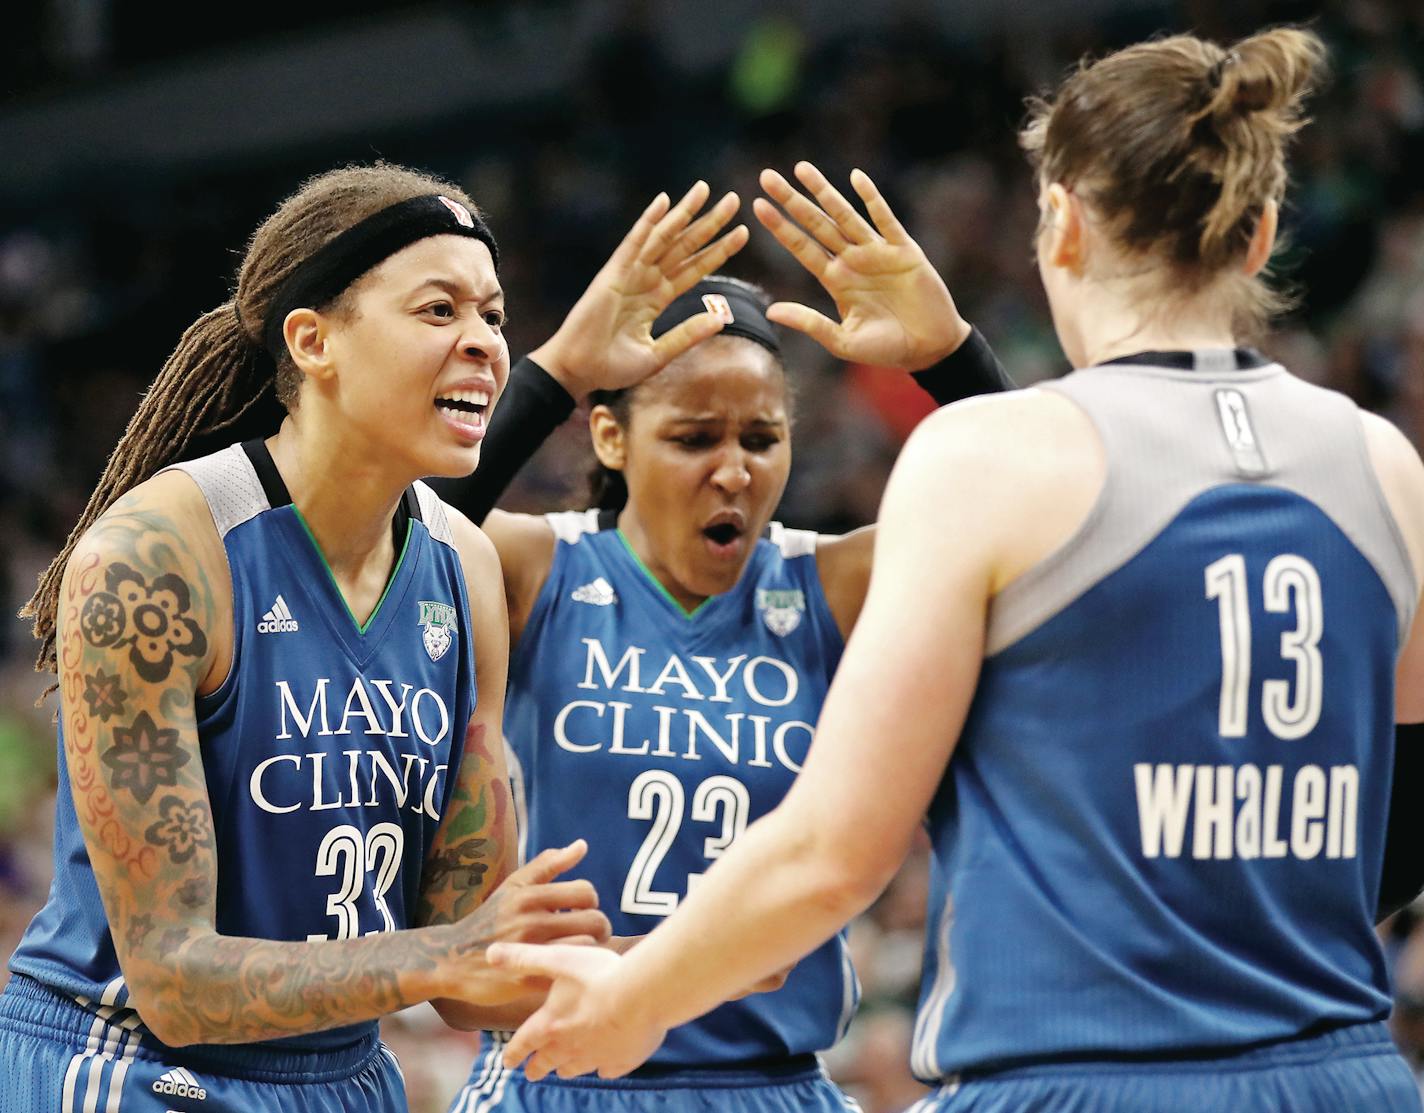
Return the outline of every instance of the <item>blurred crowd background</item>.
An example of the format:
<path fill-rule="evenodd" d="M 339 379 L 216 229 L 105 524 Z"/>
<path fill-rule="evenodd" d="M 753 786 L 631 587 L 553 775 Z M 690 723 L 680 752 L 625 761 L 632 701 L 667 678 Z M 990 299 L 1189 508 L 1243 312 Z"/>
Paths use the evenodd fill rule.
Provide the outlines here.
<path fill-rule="evenodd" d="M 246 235 L 302 177 L 340 162 L 392 158 L 458 179 L 485 209 L 499 239 L 516 355 L 547 337 L 647 199 L 663 188 L 675 195 L 698 177 L 751 199 L 759 169 L 811 158 L 839 182 L 857 165 L 872 175 L 1021 384 L 1065 372 L 1031 260 L 1035 196 L 1014 136 L 1026 96 L 1054 82 L 1078 57 L 1177 29 L 1229 40 L 1272 22 L 1311 20 L 1330 44 L 1335 75 L 1296 151 L 1280 279 L 1299 289 L 1299 307 L 1261 346 L 1302 376 L 1339 389 L 1390 418 L 1424 448 L 1424 6 L 1417 0 L 1001 0 L 889 0 L 876 4 L 670 0 L 481 3 L 245 2 L 196 36 L 190 20 L 137 0 L 47 0 L 9 6 L 0 52 L 0 610 L 13 616 L 70 527 L 139 397 L 187 322 L 225 297 Z M 835 532 L 871 521 L 898 445 L 930 406 L 903 374 L 842 364 L 793 337 L 788 358 L 798 385 L 795 468 L 779 517 L 793 525 Z M 7 955 L 47 891 L 54 775 L 53 706 L 32 706 L 42 687 L 25 625 L 0 617 L 0 956 Z M 827 1057 L 834 1074 L 874 1113 L 901 1110 L 921 1093 L 905 1067 L 920 961 L 926 863 L 917 855 L 852 934 L 866 1000 L 848 1039 Z M 472 1044 L 422 1009 L 387 1021 L 386 1038 L 402 1054 L 415 1113 L 439 1112 L 465 1076 Z M 527 511 L 582 505 L 587 436 L 575 418 L 542 451 L 504 503 Z M 1399 983 L 1396 1032 L 1408 1055 L 1424 1065 L 1424 929 L 1408 911 L 1385 928 Z M 752 244 L 727 269 L 787 300 L 827 301 L 755 226 Z"/>

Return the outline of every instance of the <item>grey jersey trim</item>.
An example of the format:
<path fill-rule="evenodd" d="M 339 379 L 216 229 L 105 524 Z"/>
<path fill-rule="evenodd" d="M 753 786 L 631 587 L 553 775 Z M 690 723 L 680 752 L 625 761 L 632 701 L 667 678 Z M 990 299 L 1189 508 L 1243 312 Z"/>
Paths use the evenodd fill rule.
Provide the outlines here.
<path fill-rule="evenodd" d="M 229 531 L 271 508 L 259 478 L 241 445 L 235 444 L 213 454 L 191 461 L 174 464 L 160 471 L 180 471 L 190 476 L 198 486 L 208 505 L 220 538 L 224 538 Z"/>
<path fill-rule="evenodd" d="M 1416 579 L 1398 524 L 1390 513 L 1369 457 L 1358 408 L 1346 397 L 1305 383 L 1278 366 L 1220 373 L 1110 364 L 1081 371 L 1038 387 L 1063 395 L 1085 413 L 1098 433 L 1107 460 L 1107 474 L 1095 505 L 1077 531 L 1058 549 L 1006 587 L 991 601 L 985 654 L 997 654 L 1037 629 L 1142 551 L 1195 497 L 1223 485 L 1248 484 L 1284 489 L 1313 503 L 1329 517 L 1379 574 L 1395 606 L 1401 646 L 1408 634 L 1419 595 Z M 1263 470 L 1244 469 L 1222 432 L 1215 393 L 1218 388 L 1241 393 L 1268 461 Z M 1324 454 L 1321 444 L 1347 447 Z"/>
<path fill-rule="evenodd" d="M 598 532 L 599 528 L 598 520 L 600 512 L 596 507 L 583 511 L 550 512 L 544 515 L 546 521 L 550 526 L 558 541 L 570 544 L 576 543 L 585 535 Z"/>
<path fill-rule="evenodd" d="M 423 482 L 417 481 L 414 485 L 423 520 L 431 537 L 435 540 L 455 549 L 446 506 L 433 489 Z"/>

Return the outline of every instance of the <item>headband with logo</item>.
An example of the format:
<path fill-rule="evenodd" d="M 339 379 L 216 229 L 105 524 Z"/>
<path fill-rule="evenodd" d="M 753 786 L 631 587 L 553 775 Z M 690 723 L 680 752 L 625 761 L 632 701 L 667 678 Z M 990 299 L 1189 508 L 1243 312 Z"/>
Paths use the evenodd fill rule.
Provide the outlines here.
<path fill-rule="evenodd" d="M 287 350 L 281 331 L 287 315 L 298 307 L 319 307 L 330 302 L 369 270 L 412 243 L 431 236 L 449 234 L 472 237 L 486 244 L 497 269 L 499 258 L 495 239 L 484 221 L 459 202 L 434 194 L 401 201 L 377 212 L 343 232 L 308 257 L 279 285 L 264 323 L 263 346 L 277 359 Z"/>
<path fill-rule="evenodd" d="M 775 355 L 780 356 L 779 340 L 774 326 L 766 316 L 764 306 L 754 293 L 741 283 L 714 276 L 704 280 L 672 302 L 652 325 L 652 336 L 657 338 L 691 317 L 709 311 L 725 323 L 719 335 L 731 335 L 746 338 L 764 347 Z"/>

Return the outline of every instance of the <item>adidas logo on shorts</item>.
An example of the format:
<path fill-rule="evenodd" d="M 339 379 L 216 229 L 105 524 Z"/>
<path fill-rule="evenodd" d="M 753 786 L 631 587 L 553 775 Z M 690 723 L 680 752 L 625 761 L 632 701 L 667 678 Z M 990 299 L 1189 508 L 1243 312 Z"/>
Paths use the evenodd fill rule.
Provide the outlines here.
<path fill-rule="evenodd" d="M 174 1068 L 164 1074 L 151 1085 L 153 1092 L 160 1095 L 187 1098 L 203 1102 L 207 1097 L 207 1091 L 191 1073 L 182 1068 Z"/>
<path fill-rule="evenodd" d="M 272 608 L 264 614 L 257 626 L 258 633 L 296 632 L 299 628 L 299 624 L 293 617 L 283 597 L 279 594 Z"/>

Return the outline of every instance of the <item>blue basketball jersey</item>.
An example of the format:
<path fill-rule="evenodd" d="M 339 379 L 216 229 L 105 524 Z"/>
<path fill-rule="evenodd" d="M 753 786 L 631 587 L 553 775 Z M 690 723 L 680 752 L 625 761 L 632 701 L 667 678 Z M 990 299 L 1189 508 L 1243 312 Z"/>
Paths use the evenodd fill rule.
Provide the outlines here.
<path fill-rule="evenodd" d="M 1094 509 L 1071 541 L 997 595 L 990 608 L 985 664 L 966 725 L 928 818 L 934 857 L 925 969 L 912 1065 L 922 1080 L 1023 1063 L 1221 1052 L 1383 1018 L 1391 1008 L 1387 972 L 1373 928 L 1392 767 L 1395 664 L 1419 594 L 1407 553 L 1368 458 L 1359 412 L 1346 398 L 1311 386 L 1245 352 L 1185 355 L 1182 367 L 1102 365 L 1047 386 L 1076 403 L 1096 425 L 1107 459 L 1106 483 Z"/>
<path fill-rule="evenodd" d="M 590 843 L 587 858 L 571 873 L 591 880 L 617 935 L 650 933 L 746 827 L 781 801 L 801 767 L 843 643 L 821 588 L 814 553 L 815 534 L 773 527 L 771 540 L 761 538 L 736 586 L 687 615 L 646 570 L 616 528 L 598 529 L 597 512 L 549 515 L 558 537 L 553 565 L 512 658 L 505 719 L 526 856 L 583 837 Z M 781 990 L 730 1003 L 671 1033 L 651 1062 L 660 1067 L 717 1065 L 806 1054 L 832 1045 L 847 1024 L 860 992 L 841 936 L 801 960 Z"/>
<path fill-rule="evenodd" d="M 412 926 L 423 865 L 451 791 L 476 692 L 466 584 L 442 504 L 424 484 L 416 484 L 404 499 L 404 545 L 384 595 L 365 625 L 357 625 L 262 442 L 250 442 L 180 466 L 202 488 L 226 550 L 233 587 L 234 642 L 231 672 L 218 690 L 198 700 L 198 729 L 219 857 L 216 927 L 222 935 L 291 941 L 353 938 Z M 114 1016 L 129 1000 L 74 809 L 61 747 L 53 881 L 48 902 L 30 925 L 9 966 Z M 289 1051 L 337 1047 L 374 1033 L 375 1021 L 252 1046 Z"/>

